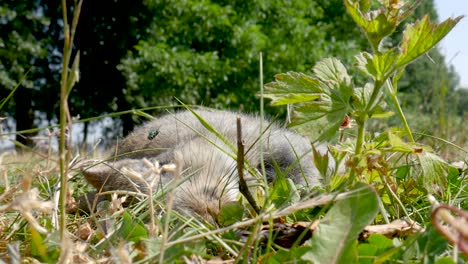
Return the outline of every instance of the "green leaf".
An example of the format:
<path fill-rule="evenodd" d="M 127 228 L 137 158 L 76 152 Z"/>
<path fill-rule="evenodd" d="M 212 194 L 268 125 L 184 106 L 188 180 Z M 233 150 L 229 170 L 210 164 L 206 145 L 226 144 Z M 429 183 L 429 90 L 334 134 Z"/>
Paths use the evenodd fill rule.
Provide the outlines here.
<path fill-rule="evenodd" d="M 42 260 L 47 262 L 50 261 L 48 257 L 46 243 L 44 243 L 44 240 L 40 233 L 38 232 L 33 228 L 29 228 L 30 236 L 31 234 L 30 251 L 31 255 L 37 257 Z"/>
<path fill-rule="evenodd" d="M 436 264 L 456 264 L 456 263 L 452 258 L 448 257 L 441 257 L 443 258 L 439 258 L 435 263 Z"/>
<path fill-rule="evenodd" d="M 264 97 L 272 99 L 271 105 L 275 106 L 310 101 L 320 98 L 320 84 L 318 80 L 303 73 L 289 72 L 275 75 L 275 82 L 267 83 L 265 86 L 265 90 Z"/>
<path fill-rule="evenodd" d="M 399 55 L 392 49 L 384 53 L 380 53 L 372 54 L 366 52 L 362 52 L 356 56 L 357 63 L 358 61 L 357 67 L 377 81 L 383 82 L 391 72 L 396 61 Z"/>
<path fill-rule="evenodd" d="M 404 32 L 400 50 L 400 55 L 396 64 L 397 68 L 407 64 L 427 52 L 433 47 L 444 37 L 449 33 L 452 29 L 464 16 L 460 16 L 456 18 L 450 18 L 439 24 L 430 22 L 427 14 L 420 20 L 413 24 L 407 26 Z"/>
<path fill-rule="evenodd" d="M 115 235 L 115 237 L 120 238 L 137 243 L 142 239 L 144 239 L 148 238 L 148 236 L 145 228 L 144 225 L 141 220 L 135 217 L 134 217 L 125 210 L 123 214 L 122 222 L 120 227 L 117 231 Z"/>
<path fill-rule="evenodd" d="M 345 4 L 347 11 L 356 23 L 361 27 L 371 43 L 374 48 L 377 48 L 384 37 L 391 34 L 395 29 L 399 22 L 397 14 L 399 10 L 388 10 L 384 8 L 364 13 L 364 14 L 359 10 L 360 6 L 359 2 L 353 2 L 349 0 L 345 0 Z M 363 11 L 368 11 L 369 8 L 369 4 L 364 2 Z"/>
<path fill-rule="evenodd" d="M 394 134 L 390 132 L 388 132 L 388 136 L 389 142 L 391 146 L 391 151 L 407 153 L 413 153 L 414 151 L 414 145 L 410 143 L 404 142 L 401 138 Z"/>
<path fill-rule="evenodd" d="M 358 111 L 365 111 L 367 105 L 369 101 L 372 94 L 374 88 L 374 84 L 369 82 L 370 83 L 366 83 L 364 87 L 358 87 L 354 89 L 351 103 L 352 107 Z"/>
<path fill-rule="evenodd" d="M 373 234 L 367 240 L 368 244 L 362 244 L 358 246 L 359 254 L 359 263 L 385 263 L 391 260 L 396 255 L 398 258 L 398 254 L 401 250 L 401 245 L 398 240 L 392 240 L 382 235 L 378 234 Z"/>
<path fill-rule="evenodd" d="M 242 220 L 244 212 L 244 208 L 240 202 L 234 201 L 233 202 L 229 202 L 224 204 L 223 205 L 218 216 L 218 221 L 221 226 L 227 226 L 233 224 Z"/>
<path fill-rule="evenodd" d="M 355 263 L 357 259 L 357 239 L 359 234 L 364 228 L 364 227 L 372 222 L 378 213 L 378 198 L 376 193 L 371 186 L 359 184 L 353 194 L 343 200 L 337 201 L 321 221 L 311 240 L 307 243 L 312 249 L 301 258 L 315 263 Z"/>
<path fill-rule="evenodd" d="M 348 74 L 346 69 L 339 59 L 335 58 L 326 58 L 321 60 L 313 67 L 313 71 L 319 80 L 325 83 L 332 82 L 334 86 L 341 85 L 345 85 L 349 87 L 351 84 L 351 78 Z"/>
<path fill-rule="evenodd" d="M 330 180 L 327 178 L 329 167 L 330 157 L 329 159 L 328 151 L 323 154 L 317 150 L 315 146 L 313 144 L 312 148 L 313 154 L 313 160 L 314 164 L 320 173 L 323 179 L 325 179 Z"/>
<path fill-rule="evenodd" d="M 423 153 L 418 153 L 418 156 L 423 173 L 423 178 L 421 179 L 424 185 L 427 190 L 431 190 L 434 192 L 440 192 L 444 190 L 447 183 L 448 165 L 443 159 L 436 155 L 426 151 L 421 152 Z"/>
<path fill-rule="evenodd" d="M 325 140 L 334 136 L 338 130 L 350 108 L 350 99 L 353 89 L 351 78 L 348 74 L 345 67 L 338 59 L 332 58 L 327 58 L 319 62 L 314 66 L 313 70 L 317 77 L 311 79 L 316 80 L 318 85 L 313 87 L 320 93 L 320 98 L 314 101 L 305 102 L 296 108 L 290 126 L 305 130 L 312 130 L 319 125 L 322 130 L 317 137 L 317 140 Z M 295 80 L 294 84 L 302 81 Z M 298 76 L 299 80 L 305 77 Z"/>

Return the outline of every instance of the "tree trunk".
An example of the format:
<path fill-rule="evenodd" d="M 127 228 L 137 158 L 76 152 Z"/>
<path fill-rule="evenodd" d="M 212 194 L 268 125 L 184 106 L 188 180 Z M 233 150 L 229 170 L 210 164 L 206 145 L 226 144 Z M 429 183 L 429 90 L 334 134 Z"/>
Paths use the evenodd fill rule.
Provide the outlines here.
<path fill-rule="evenodd" d="M 16 131 L 18 132 L 29 129 L 33 128 L 34 124 L 34 112 L 32 108 L 32 93 L 31 89 L 20 87 L 15 93 L 14 98 L 16 107 L 15 108 L 15 112 L 14 117 L 16 121 Z M 33 142 L 31 138 L 34 134 L 16 134 L 16 141 L 27 146 L 32 146 Z"/>

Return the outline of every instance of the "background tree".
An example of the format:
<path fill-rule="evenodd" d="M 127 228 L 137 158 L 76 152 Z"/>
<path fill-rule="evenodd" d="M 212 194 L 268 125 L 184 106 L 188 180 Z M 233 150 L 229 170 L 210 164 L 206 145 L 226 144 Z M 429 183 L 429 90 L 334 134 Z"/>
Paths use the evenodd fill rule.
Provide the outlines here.
<path fill-rule="evenodd" d="M 259 77 L 258 55 L 263 52 L 265 82 L 271 81 L 276 73 L 290 71 L 308 72 L 319 58 L 334 56 L 342 58 L 346 64 L 354 63 L 353 58 L 357 50 L 369 48 L 367 43 L 346 13 L 342 0 L 294 1 L 183 1 L 149 0 L 143 2 L 102 0 L 97 2 L 84 1 L 76 39 L 77 49 L 81 51 L 81 79 L 70 95 L 70 114 L 84 118 L 93 117 L 101 114 L 149 106 L 174 104 L 174 96 L 189 104 L 199 104 L 211 107 L 237 109 L 241 104 L 247 112 L 256 111 L 259 105 L 255 95 L 259 89 Z M 8 0 L 0 3 L 0 98 L 5 98 L 29 68 L 33 70 L 4 110 L 16 119 L 17 131 L 28 129 L 44 120 L 54 124 L 57 110 L 60 62 L 62 45 L 61 26 L 61 12 L 57 1 L 43 0 L 20 2 Z M 401 81 L 399 89 L 409 95 L 405 104 L 409 107 L 420 107 L 422 113 L 437 113 L 452 95 L 457 84 L 457 77 L 453 70 L 445 64 L 443 56 L 435 49 L 415 63 L 408 66 L 407 73 Z M 408 22 L 413 21 L 425 13 L 430 13 L 433 20 L 437 17 L 432 0 L 425 0 Z M 129 115 L 122 115 L 124 135 L 132 130 L 135 120 Z M 403 25 L 392 38 L 398 39 L 403 29 Z M 26 141 L 21 137 L 17 137 L 20 142 Z"/>
<path fill-rule="evenodd" d="M 108 0 L 96 1 L 84 1 L 76 38 L 77 49 L 81 52 L 80 68 L 81 80 L 73 90 L 70 99 L 71 113 L 84 118 L 92 117 L 106 113 L 131 109 L 132 105 L 125 99 L 124 92 L 127 81 L 117 67 L 122 59 L 146 33 L 148 21 L 147 9 L 142 3 L 128 0 L 118 1 Z M 134 125 L 130 115 L 122 116 L 125 131 L 131 131 Z M 86 140 L 87 126 L 85 132 L 84 140 Z"/>
<path fill-rule="evenodd" d="M 5 111 L 16 120 L 17 130 L 31 129 L 34 125 L 35 115 L 34 98 L 38 98 L 46 90 L 47 82 L 42 73 L 47 69 L 48 65 L 43 63 L 48 56 L 47 47 L 51 40 L 49 37 L 44 34 L 44 29 L 48 27 L 51 21 L 49 17 L 44 16 L 40 3 L 37 1 L 3 1 L 0 5 L 0 23 L 1 27 L 0 34 L 0 98 L 5 98 L 13 89 L 19 85 L 19 87 L 14 94 L 13 100 L 10 100 L 0 111 Z M 25 138 L 17 135 L 16 140 L 24 144 L 31 143 Z M 29 75 L 25 75 L 29 70 Z M 20 82 L 24 77 L 24 81 Z"/>
<path fill-rule="evenodd" d="M 259 107 L 255 95 L 259 89 L 258 77 L 259 73 L 258 58 L 260 51 L 264 53 L 264 77 L 271 81 L 275 73 L 289 70 L 308 71 L 318 59 L 327 55 L 342 55 L 350 59 L 362 41 L 356 29 L 348 30 L 347 26 L 351 21 L 346 15 L 341 1 L 294 1 L 290 2 L 274 1 L 261 2 L 257 1 L 185 1 L 181 3 L 159 0 L 146 1 L 153 18 L 148 30 L 148 37 L 138 43 L 135 50 L 124 59 L 119 67 L 127 79 L 126 99 L 133 107 L 144 107 L 152 105 L 164 105 L 174 103 L 174 96 L 189 104 L 201 104 L 212 107 L 237 108 L 242 104 L 247 111 L 254 111 Z"/>

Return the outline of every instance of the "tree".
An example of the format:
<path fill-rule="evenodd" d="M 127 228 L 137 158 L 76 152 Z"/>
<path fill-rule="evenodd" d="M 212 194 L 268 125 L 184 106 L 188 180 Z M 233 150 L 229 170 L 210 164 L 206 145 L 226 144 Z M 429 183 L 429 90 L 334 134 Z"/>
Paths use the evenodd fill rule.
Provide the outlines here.
<path fill-rule="evenodd" d="M 81 79 L 70 95 L 70 108 L 72 116 L 91 117 L 106 113 L 150 106 L 174 104 L 174 96 L 189 104 L 198 104 L 218 108 L 230 108 L 237 109 L 242 105 L 245 111 L 257 111 L 259 104 L 256 95 L 259 89 L 259 53 L 263 51 L 264 77 L 265 83 L 273 80 L 275 74 L 287 71 L 309 72 L 319 58 L 334 56 L 342 58 L 345 64 L 355 63 L 353 56 L 360 50 L 369 48 L 367 43 L 346 13 L 342 0 L 294 1 L 183 1 L 149 0 L 143 2 L 102 0 L 97 2 L 84 1 L 75 42 L 81 53 L 80 71 Z M 57 1 L 39 0 L 19 3 L 9 0 L 1 3 L 0 20 L 2 27 L 0 39 L 0 98 L 4 98 L 22 78 L 28 69 L 32 69 L 22 86 L 16 91 L 15 96 L 3 110 L 15 117 L 18 131 L 31 128 L 34 124 L 34 118 L 53 123 L 57 115 L 60 78 L 62 40 L 61 31 L 61 10 Z M 432 50 L 429 57 L 424 57 L 407 67 L 408 74 L 403 77 L 399 88 L 403 92 L 409 94 L 408 98 L 422 100 L 413 102 L 408 100 L 407 105 L 419 105 L 423 102 L 430 102 L 433 94 L 440 94 L 442 86 L 434 85 L 435 72 L 443 78 L 447 97 L 452 93 L 457 82 L 455 73 L 444 63 L 444 59 L 437 50 Z M 426 13 L 437 19 L 432 0 L 423 2 L 409 22 Z M 123 115 L 122 120 L 124 135 L 132 130 L 134 122 L 131 115 Z M 424 107 L 425 112 L 438 111 L 428 103 Z M 402 26 L 392 38 L 398 40 L 403 30 Z M 428 86 L 440 89 L 429 93 Z M 26 142 L 21 136 L 18 141 Z"/>
<path fill-rule="evenodd" d="M 132 107 L 125 99 L 124 91 L 126 87 L 126 81 L 123 75 L 117 68 L 122 58 L 131 50 L 138 40 L 146 35 L 148 15 L 147 10 L 142 3 L 128 0 L 118 1 L 105 0 L 97 2 L 84 1 L 77 32 L 76 42 L 77 48 L 81 53 L 80 67 L 81 75 L 80 81 L 73 90 L 70 99 L 71 114 L 85 118 L 92 117 L 105 113 L 128 110 Z M 133 122 L 130 116 L 122 116 L 125 134 L 133 129 Z"/>
<path fill-rule="evenodd" d="M 342 55 L 350 59 L 361 42 L 355 29 L 347 30 L 346 23 L 350 21 L 345 12 L 341 1 L 294 1 L 290 2 L 276 1 L 185 1 L 176 3 L 162 0 L 147 1 L 147 6 L 154 17 L 148 30 L 149 34 L 147 38 L 139 42 L 135 51 L 127 56 L 119 67 L 127 80 L 126 99 L 133 107 L 144 107 L 152 105 L 165 105 L 174 103 L 174 96 L 189 104 L 200 104 L 213 107 L 226 107 L 237 108 L 242 104 L 247 111 L 257 110 L 259 104 L 254 95 L 259 91 L 259 53 L 263 51 L 264 75 L 266 80 L 272 80 L 275 73 L 289 70 L 306 71 L 320 58 L 328 55 Z"/>
<path fill-rule="evenodd" d="M 33 98 L 37 97 L 46 85 L 46 81 L 41 75 L 43 65 L 40 65 L 47 56 L 47 51 L 46 47 L 50 40 L 49 38 L 45 37 L 43 29 L 49 25 L 50 18 L 43 16 L 39 1 L 27 1 L 19 3 L 16 1 L 3 1 L 0 7 L 0 23 L 2 27 L 0 34 L 0 98 L 5 98 L 15 87 L 19 86 L 14 95 L 13 99 L 8 102 L 5 109 L 0 110 L 12 114 L 17 124 L 16 130 L 22 130 L 32 128 L 34 125 L 35 113 L 33 105 Z M 18 134 L 16 140 L 25 144 L 30 144 L 30 141 Z"/>

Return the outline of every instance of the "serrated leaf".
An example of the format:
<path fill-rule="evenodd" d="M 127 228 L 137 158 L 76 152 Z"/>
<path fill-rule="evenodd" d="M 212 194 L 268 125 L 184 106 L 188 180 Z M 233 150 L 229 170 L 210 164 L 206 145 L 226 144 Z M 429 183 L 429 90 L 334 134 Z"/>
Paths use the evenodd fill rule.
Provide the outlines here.
<path fill-rule="evenodd" d="M 293 103 L 301 103 L 295 109 L 290 126 L 297 127 L 306 131 L 319 125 L 323 132 L 318 135 L 318 140 L 328 139 L 335 135 L 350 107 L 350 99 L 353 89 L 351 78 L 348 74 L 344 65 L 337 58 L 329 58 L 319 61 L 313 68 L 316 77 L 309 76 L 302 73 L 291 72 L 275 75 L 276 81 L 265 85 L 265 92 L 264 96 L 273 100 L 272 104 L 277 105 Z"/>
<path fill-rule="evenodd" d="M 330 159 L 329 155 L 328 150 L 322 154 L 322 151 L 317 150 L 316 146 L 312 145 L 313 156 L 313 160 L 314 164 L 322 176 L 323 179 L 327 179 L 329 168 Z M 319 148 L 322 146 L 318 146 Z"/>
<path fill-rule="evenodd" d="M 422 181 L 426 189 L 434 191 L 439 192 L 444 190 L 447 182 L 448 165 L 443 159 L 436 155 L 426 151 L 421 152 L 423 153 L 418 153 L 418 156 L 423 173 L 423 177 Z"/>
<path fill-rule="evenodd" d="M 319 98 L 321 90 L 319 81 L 312 77 L 302 73 L 293 72 L 284 73 L 275 75 L 275 82 L 267 83 L 265 86 L 265 90 L 264 97 L 272 100 L 271 104 L 275 106 L 302 102 L 315 100 Z"/>
<path fill-rule="evenodd" d="M 363 7 L 364 14 L 359 10 L 360 6 L 359 2 L 353 2 L 349 0 L 345 0 L 345 5 L 348 12 L 353 19 L 363 30 L 374 47 L 378 47 L 382 39 L 393 32 L 398 24 L 399 23 L 397 14 L 398 10 L 391 10 L 381 9 L 367 12 L 369 7 L 368 8 L 367 4 Z"/>
<path fill-rule="evenodd" d="M 460 16 L 456 18 L 450 18 L 439 24 L 430 22 L 428 14 L 415 23 L 407 26 L 403 34 L 403 37 L 400 49 L 400 55 L 396 64 L 398 68 L 410 62 L 427 52 L 452 30 L 455 25 L 464 17 Z"/>
<path fill-rule="evenodd" d="M 352 97 L 352 107 L 358 111 L 364 111 L 369 101 L 374 88 L 374 84 L 372 83 L 366 83 L 364 87 L 359 87 L 354 89 Z"/>
<path fill-rule="evenodd" d="M 322 131 L 316 140 L 325 140 L 334 136 L 342 123 L 350 107 L 350 99 L 353 89 L 351 78 L 348 74 L 346 68 L 338 59 L 332 58 L 327 58 L 319 62 L 314 66 L 313 70 L 317 77 L 321 91 L 321 97 L 315 101 L 303 103 L 300 107 L 296 108 L 292 121 L 290 125 L 296 127 L 307 129 L 307 127 L 313 127 L 320 123 Z"/>
<path fill-rule="evenodd" d="M 276 97 L 272 95 L 267 96 L 272 100 L 271 106 L 277 106 L 291 104 L 303 102 L 316 100 L 316 99 L 320 98 L 320 94 L 304 94 L 296 93 L 294 94 L 284 94 L 280 96 Z"/>
<path fill-rule="evenodd" d="M 413 144 L 404 142 L 401 138 L 394 134 L 390 132 L 389 131 L 388 136 L 389 142 L 391 146 L 391 151 L 407 153 L 413 153 L 414 151 L 414 146 Z"/>
<path fill-rule="evenodd" d="M 298 127 L 296 128 L 307 130 L 308 127 L 312 127 L 317 124 L 321 124 L 321 131 L 319 136 L 315 140 L 320 141 L 329 139 L 335 135 L 343 121 L 348 111 L 348 107 L 346 105 L 342 104 L 329 102 L 329 104 L 320 106 L 316 104 L 307 104 L 297 109 L 293 116 L 293 119 L 290 125 L 292 127 Z"/>
<path fill-rule="evenodd" d="M 351 78 L 348 74 L 346 68 L 339 59 L 333 58 L 326 58 L 321 60 L 313 67 L 313 71 L 319 80 L 326 83 L 333 82 L 334 86 L 341 84 L 349 86 L 351 85 Z"/>
<path fill-rule="evenodd" d="M 362 52 L 356 56 L 357 63 L 358 61 L 357 67 L 377 81 L 384 81 L 390 72 L 394 65 L 396 60 L 397 60 L 398 56 L 394 49 L 393 49 L 384 53 L 380 53 L 372 54 L 366 52 Z"/>
<path fill-rule="evenodd" d="M 370 186 L 361 184 L 355 189 L 355 193 L 346 199 L 336 202 L 330 210 L 321 221 L 311 240 L 307 242 L 311 249 L 310 251 L 303 255 L 302 259 L 310 261 L 314 263 L 355 263 L 357 256 L 357 239 L 359 234 L 364 228 L 364 227 L 372 222 L 378 213 L 378 198 L 376 193 Z"/>

